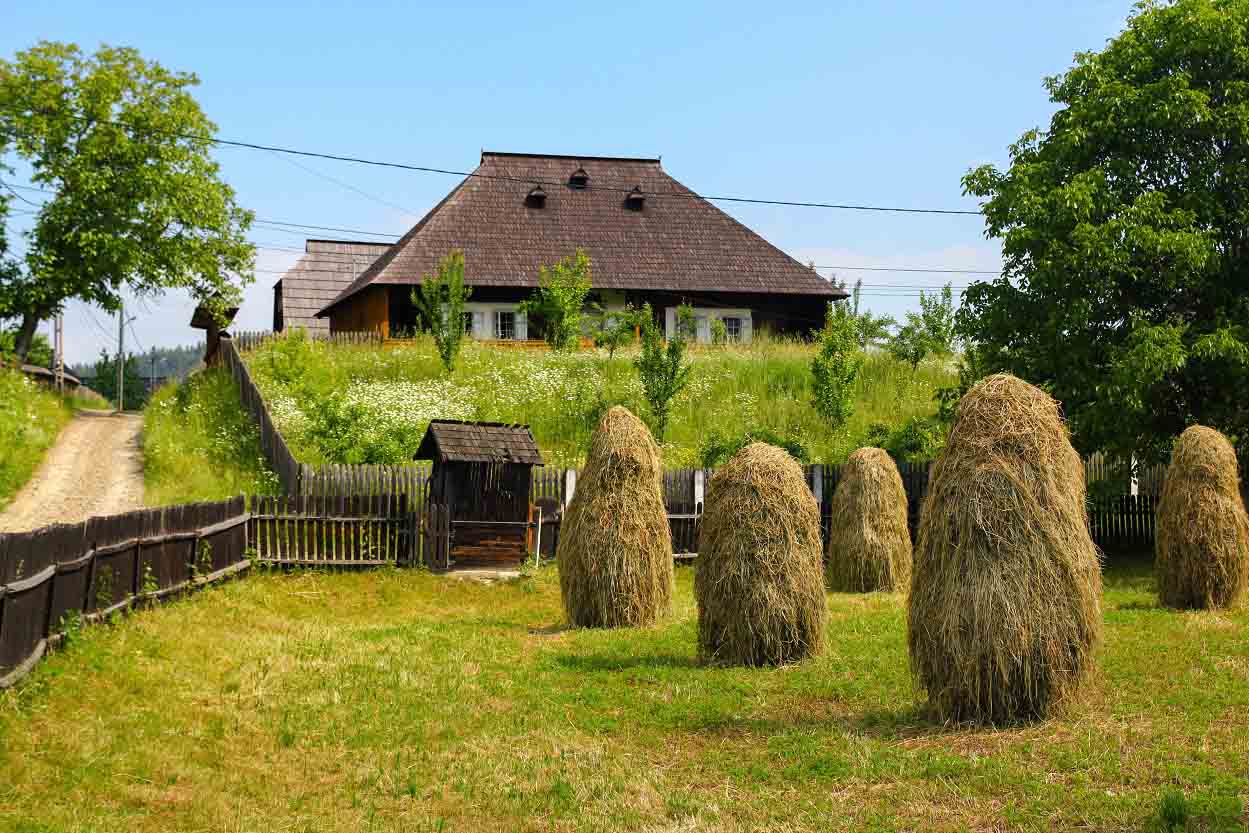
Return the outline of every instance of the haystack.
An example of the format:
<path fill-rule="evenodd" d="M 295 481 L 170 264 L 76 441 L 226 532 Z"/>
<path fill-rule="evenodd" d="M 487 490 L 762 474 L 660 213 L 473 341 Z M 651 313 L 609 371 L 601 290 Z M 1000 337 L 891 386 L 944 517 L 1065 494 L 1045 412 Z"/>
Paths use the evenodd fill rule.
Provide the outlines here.
<path fill-rule="evenodd" d="M 1237 459 L 1231 443 L 1218 431 L 1202 426 L 1192 426 L 1183 432 L 1174 448 L 1157 511 L 1156 573 L 1160 599 L 1165 606 L 1184 609 L 1224 608 L 1234 605 L 1244 593 L 1249 576 L 1249 520 L 1240 494 Z"/>
<path fill-rule="evenodd" d="M 642 626 L 652 624 L 670 610 L 673 573 L 671 534 L 662 494 L 660 450 L 646 426 L 628 410 L 616 405 L 605 414 L 592 437 L 588 458 L 571 502 L 563 518 L 557 552 L 562 599 L 570 623 L 582 627 Z"/>
<path fill-rule="evenodd" d="M 933 467 L 919 528 L 909 602 L 908 639 L 912 668 L 939 720 L 1002 724 L 1047 717 L 1071 700 L 1089 676 L 1101 631 L 1099 554 L 1087 529 L 1083 462 L 1072 447 L 1057 402 L 1037 388 L 1009 375 L 992 375 L 975 385 L 960 401 L 945 450 Z"/>
<path fill-rule="evenodd" d="M 858 449 L 850 455 L 832 500 L 830 529 L 827 540 L 825 576 L 830 589 L 841 592 L 905 591 L 909 587 L 912 557 L 912 545 L 909 532 L 907 495 L 896 465 L 885 450 L 870 447 Z"/>
<path fill-rule="evenodd" d="M 783 450 L 763 443 L 751 443 L 717 471 L 710 482 L 701 527 L 695 594 L 699 612 L 698 634 L 700 654 L 708 661 L 752 666 L 785 664 L 822 652 L 827 611 L 823 582 L 818 507 L 798 463 Z"/>

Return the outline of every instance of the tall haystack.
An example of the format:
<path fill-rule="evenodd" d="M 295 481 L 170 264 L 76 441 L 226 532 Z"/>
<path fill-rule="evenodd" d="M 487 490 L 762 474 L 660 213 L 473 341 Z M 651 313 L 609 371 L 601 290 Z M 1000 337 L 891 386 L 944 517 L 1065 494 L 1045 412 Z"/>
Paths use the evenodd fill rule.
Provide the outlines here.
<path fill-rule="evenodd" d="M 912 549 L 907 516 L 907 495 L 896 465 L 888 453 L 880 448 L 859 448 L 850 455 L 832 501 L 830 529 L 827 537 L 825 574 L 829 589 L 841 592 L 905 591 L 909 587 L 912 558 Z"/>
<path fill-rule="evenodd" d="M 1165 606 L 1184 609 L 1224 608 L 1234 605 L 1245 591 L 1249 579 L 1249 521 L 1240 492 L 1237 458 L 1230 442 L 1219 431 L 1203 426 L 1193 426 L 1184 431 L 1174 447 L 1157 512 L 1156 573 L 1160 599 Z"/>
<path fill-rule="evenodd" d="M 1047 717 L 1073 698 L 1091 672 L 1102 625 L 1100 557 L 1087 528 L 1083 463 L 1073 448 L 1057 402 L 1042 391 L 1010 375 L 992 375 L 975 385 L 960 401 L 945 450 L 933 468 L 919 528 L 909 602 L 908 638 L 912 668 L 938 720 L 1000 724 Z"/>
<path fill-rule="evenodd" d="M 557 555 L 563 604 L 570 623 L 582 627 L 643 626 L 653 624 L 670 610 L 673 575 L 673 557 L 670 528 L 662 494 L 662 473 L 659 449 L 647 427 L 627 409 L 616 405 L 605 414 L 592 437 L 588 458 L 561 526 Z"/>
<path fill-rule="evenodd" d="M 695 591 L 699 612 L 698 638 L 701 657 L 709 661 L 750 666 L 785 664 L 822 652 L 827 609 L 823 583 L 818 507 L 798 463 L 783 450 L 763 443 L 751 443 L 716 472 L 709 485 L 701 529 Z"/>

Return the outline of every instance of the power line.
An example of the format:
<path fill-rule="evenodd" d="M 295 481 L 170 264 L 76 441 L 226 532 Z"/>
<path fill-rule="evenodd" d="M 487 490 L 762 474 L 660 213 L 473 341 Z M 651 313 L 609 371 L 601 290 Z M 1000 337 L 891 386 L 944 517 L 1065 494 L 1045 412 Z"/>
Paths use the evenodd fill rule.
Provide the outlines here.
<path fill-rule="evenodd" d="M 232 140 L 149 127 L 143 128 L 111 120 L 96 122 L 107 124 L 132 132 L 158 133 L 192 141 L 205 142 L 227 147 L 233 147 L 370 166 L 419 172 L 556 186 L 564 186 L 563 182 L 544 181 L 540 179 L 465 171 L 422 165 L 370 159 L 346 154 L 319 152 L 238 140 Z M 943 215 L 960 215 L 981 216 L 980 210 L 920 208 L 827 202 L 773 199 L 717 195 L 704 195 L 691 191 L 658 191 L 646 193 L 648 197 L 654 196 L 764 205 L 892 213 Z M 587 184 L 582 190 L 628 191 L 627 186 L 605 187 Z"/>
<path fill-rule="evenodd" d="M 349 183 L 343 181 L 305 165 L 285 155 L 274 153 L 273 155 L 310 174 L 341 187 L 382 205 L 411 214 L 417 213 L 406 207 L 396 204 L 367 192 Z"/>

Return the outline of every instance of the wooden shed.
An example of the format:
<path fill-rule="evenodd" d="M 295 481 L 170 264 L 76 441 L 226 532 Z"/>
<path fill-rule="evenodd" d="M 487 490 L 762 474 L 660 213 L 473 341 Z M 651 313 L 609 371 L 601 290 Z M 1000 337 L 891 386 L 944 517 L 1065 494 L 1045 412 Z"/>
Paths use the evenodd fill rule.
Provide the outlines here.
<path fill-rule="evenodd" d="M 429 503 L 447 507 L 450 526 L 449 566 L 514 566 L 522 563 L 528 551 L 531 513 L 530 497 L 533 467 L 542 465 L 542 458 L 532 434 L 527 426 L 434 419 L 430 424 L 414 458 L 419 460 L 428 459 L 434 462 L 429 483 Z"/>

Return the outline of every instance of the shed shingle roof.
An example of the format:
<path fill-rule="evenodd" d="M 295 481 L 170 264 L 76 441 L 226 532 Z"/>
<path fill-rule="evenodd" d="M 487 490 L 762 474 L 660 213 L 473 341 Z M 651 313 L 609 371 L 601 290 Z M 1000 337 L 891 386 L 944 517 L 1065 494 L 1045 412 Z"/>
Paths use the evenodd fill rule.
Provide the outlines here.
<path fill-rule="evenodd" d="M 332 307 L 372 284 L 416 284 L 435 271 L 439 260 L 458 247 L 465 253 L 466 283 L 477 286 L 537 287 L 539 269 L 584 248 L 592 259 L 594 287 L 604 289 L 801 294 L 833 298 L 844 297 L 845 293 L 667 174 L 658 160 L 532 155 L 483 152 L 480 165 L 392 247 L 317 314 L 326 316 Z M 646 196 L 644 210 L 628 210 L 625 196 L 637 186 Z M 580 167 L 589 175 L 588 189 L 570 188 L 569 176 Z M 536 185 L 547 193 L 543 208 L 526 199 Z"/>
<path fill-rule="evenodd" d="M 309 331 L 329 331 L 328 320 L 315 318 L 317 311 L 335 299 L 353 280 L 391 246 L 387 243 L 323 240 L 306 240 L 305 252 L 291 269 L 287 271 L 274 287 L 281 285 L 282 329 L 302 327 Z"/>
<path fill-rule="evenodd" d="M 481 422 L 465 422 L 450 420 L 432 420 L 414 458 L 462 462 L 500 462 L 542 465 L 542 457 L 528 426 Z"/>

